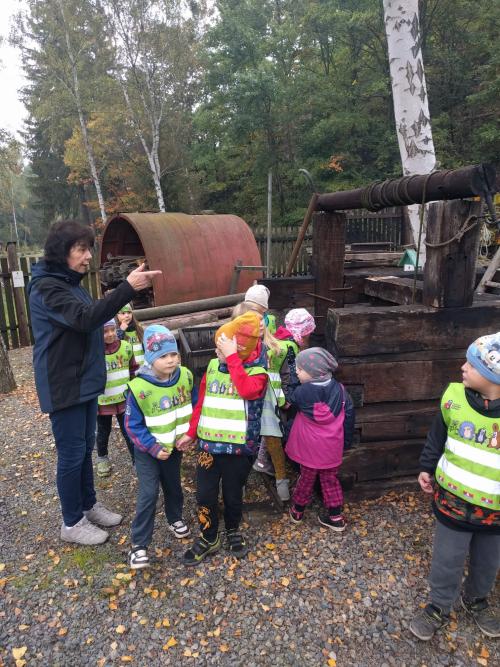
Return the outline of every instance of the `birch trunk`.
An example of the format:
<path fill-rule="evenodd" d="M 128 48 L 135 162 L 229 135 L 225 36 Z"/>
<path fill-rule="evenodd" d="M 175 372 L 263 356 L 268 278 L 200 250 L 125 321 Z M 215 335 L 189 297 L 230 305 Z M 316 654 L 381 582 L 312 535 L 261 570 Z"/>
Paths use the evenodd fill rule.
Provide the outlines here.
<path fill-rule="evenodd" d="M 68 57 L 70 62 L 73 85 L 72 91 L 74 97 L 81 128 L 83 141 L 93 181 L 95 187 L 102 219 L 103 223 L 106 223 L 107 219 L 105 208 L 105 204 L 91 144 L 89 139 L 86 122 L 83 111 L 83 107 L 81 99 L 77 66 L 76 57 L 72 48 L 68 25 L 65 16 L 63 2 L 59 0 L 59 7 L 64 28 L 65 38 Z"/>
<path fill-rule="evenodd" d="M 421 39 L 418 6 L 418 0 L 383 0 L 384 18 L 386 32 L 393 97 L 395 121 L 404 176 L 405 175 L 430 173 L 435 167 L 435 156 L 421 48 Z M 419 205 L 408 206 L 409 217 L 415 243 L 417 246 L 419 233 Z M 420 244 L 420 257 L 425 264 L 425 223 Z"/>
<path fill-rule="evenodd" d="M 161 175 L 159 165 L 159 158 L 158 154 L 159 146 L 159 128 L 153 128 L 153 145 L 151 151 L 148 147 L 145 136 L 141 129 L 140 125 L 131 103 L 125 83 L 118 77 L 119 82 L 123 93 L 127 108 L 144 151 L 146 155 L 153 179 L 160 213 L 166 211 L 164 199 L 160 181 Z"/>

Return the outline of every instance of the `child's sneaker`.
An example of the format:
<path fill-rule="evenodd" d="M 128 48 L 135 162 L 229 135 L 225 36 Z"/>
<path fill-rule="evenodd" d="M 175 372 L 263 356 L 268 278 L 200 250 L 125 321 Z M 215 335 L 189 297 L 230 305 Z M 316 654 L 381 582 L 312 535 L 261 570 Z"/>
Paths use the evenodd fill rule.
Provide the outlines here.
<path fill-rule="evenodd" d="M 191 533 L 189 528 L 182 519 L 168 525 L 169 530 L 174 534 L 176 538 L 181 539 L 189 537 Z"/>
<path fill-rule="evenodd" d="M 345 521 L 342 516 L 321 515 L 321 513 L 318 517 L 319 523 L 327 527 L 336 532 L 344 532 L 346 525 Z"/>
<path fill-rule="evenodd" d="M 147 554 L 147 550 L 143 547 L 134 544 L 128 554 L 129 566 L 133 570 L 146 568 L 150 566 L 150 562 Z"/>
<path fill-rule="evenodd" d="M 290 499 L 289 484 L 289 479 L 277 479 L 276 484 L 277 494 L 281 501 L 287 501 Z"/>
<path fill-rule="evenodd" d="M 464 596 L 462 594 L 461 601 L 462 607 L 464 608 L 468 615 L 470 615 L 483 634 L 494 639 L 500 637 L 500 618 L 493 614 L 486 599 L 477 599 L 469 600 Z"/>
<path fill-rule="evenodd" d="M 299 510 L 293 505 L 292 504 L 289 508 L 289 515 L 292 522 L 296 524 L 300 524 L 303 520 L 304 512 Z"/>
<path fill-rule="evenodd" d="M 423 611 L 415 616 L 410 623 L 409 629 L 416 637 L 423 641 L 428 641 L 434 636 L 435 632 L 445 625 L 449 619 L 448 615 L 443 614 L 442 610 L 438 607 L 432 604 L 428 604 Z"/>
<path fill-rule="evenodd" d="M 110 462 L 108 458 L 99 460 L 98 459 L 97 466 L 97 473 L 98 477 L 109 477 L 111 474 L 112 467 Z"/>
<path fill-rule="evenodd" d="M 184 564 L 190 566 L 195 566 L 201 563 L 203 559 L 219 550 L 221 545 L 219 536 L 218 535 L 214 543 L 210 543 L 201 535 L 184 554 L 183 559 Z"/>
<path fill-rule="evenodd" d="M 244 537 L 237 529 L 231 529 L 226 531 L 225 536 L 225 542 L 224 546 L 231 554 L 237 558 L 243 558 L 248 552 L 248 547 Z"/>
<path fill-rule="evenodd" d="M 254 471 L 266 474 L 270 476 L 274 476 L 275 474 L 274 468 L 272 463 L 270 459 L 269 460 L 261 459 L 257 459 L 253 465 L 253 469 Z"/>

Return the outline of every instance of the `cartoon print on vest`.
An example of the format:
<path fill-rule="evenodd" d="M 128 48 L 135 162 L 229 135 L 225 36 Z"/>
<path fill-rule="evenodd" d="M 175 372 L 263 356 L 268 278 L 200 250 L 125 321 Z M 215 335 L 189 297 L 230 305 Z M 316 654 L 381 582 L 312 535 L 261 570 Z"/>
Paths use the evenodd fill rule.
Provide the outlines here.
<path fill-rule="evenodd" d="M 486 440 L 486 430 L 485 428 L 481 428 L 477 433 L 475 438 L 475 442 L 479 444 L 483 444 Z"/>
<path fill-rule="evenodd" d="M 235 392 L 234 386 L 232 382 L 230 382 L 227 389 L 227 395 L 233 395 Z"/>
<path fill-rule="evenodd" d="M 203 468 L 207 469 L 207 470 L 211 468 L 214 462 L 213 456 L 209 453 L 205 452 L 200 452 L 198 455 L 198 465 Z"/>
<path fill-rule="evenodd" d="M 218 393 L 219 387 L 219 381 L 216 379 L 212 381 L 209 386 L 209 392 L 212 393 Z"/>
<path fill-rule="evenodd" d="M 167 410 L 171 408 L 172 404 L 172 402 L 168 396 L 165 396 L 160 399 L 160 409 L 165 410 Z"/>
<path fill-rule="evenodd" d="M 178 391 L 180 403 L 186 403 L 187 401 L 186 393 L 185 391 L 185 387 L 183 386 L 177 388 L 177 393 Z"/>
<path fill-rule="evenodd" d="M 198 506 L 198 518 L 200 525 L 203 531 L 210 528 L 211 524 L 210 513 L 210 509 L 205 506 Z"/>
<path fill-rule="evenodd" d="M 488 448 L 499 449 L 500 449 L 500 437 L 498 424 L 494 423 L 492 427 L 493 428 L 493 432 L 491 437 L 487 446 Z"/>
<path fill-rule="evenodd" d="M 458 431 L 459 435 L 463 438 L 467 440 L 473 440 L 475 435 L 475 427 L 473 423 L 465 421 L 460 424 Z"/>
<path fill-rule="evenodd" d="M 225 394 L 226 392 L 226 384 L 223 382 L 221 382 L 219 390 L 219 394 Z"/>

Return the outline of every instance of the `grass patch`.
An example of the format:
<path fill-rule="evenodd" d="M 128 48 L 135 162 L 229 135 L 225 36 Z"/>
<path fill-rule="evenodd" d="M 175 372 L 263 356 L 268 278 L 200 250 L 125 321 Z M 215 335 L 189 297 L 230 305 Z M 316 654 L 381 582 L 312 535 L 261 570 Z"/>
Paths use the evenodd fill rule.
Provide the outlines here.
<path fill-rule="evenodd" d="M 113 562 L 116 558 L 116 554 L 114 554 L 111 547 L 99 545 L 98 547 L 84 546 L 76 547 L 71 551 L 62 555 L 61 560 L 57 567 L 58 570 L 68 571 L 76 569 L 85 576 L 95 576 L 101 573 L 105 566 Z"/>

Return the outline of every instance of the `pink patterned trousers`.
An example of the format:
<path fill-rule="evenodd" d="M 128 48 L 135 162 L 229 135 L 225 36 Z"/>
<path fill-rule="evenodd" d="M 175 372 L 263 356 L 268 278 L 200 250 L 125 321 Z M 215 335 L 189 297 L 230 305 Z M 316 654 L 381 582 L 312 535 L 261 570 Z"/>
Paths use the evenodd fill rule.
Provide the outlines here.
<path fill-rule="evenodd" d="M 327 469 L 314 469 L 301 465 L 299 477 L 293 493 L 292 502 L 296 505 L 301 506 L 305 506 L 310 503 L 312 496 L 316 477 L 319 475 L 324 504 L 326 508 L 338 508 L 343 506 L 343 493 L 337 474 L 339 467 Z"/>

